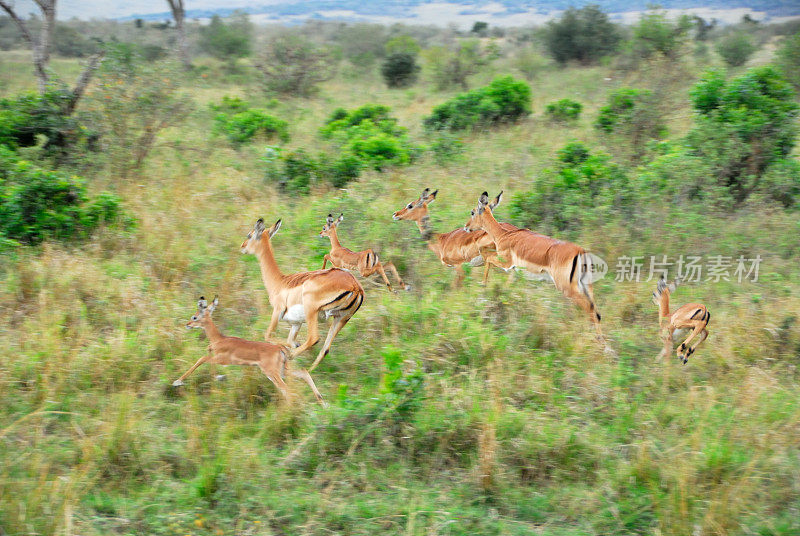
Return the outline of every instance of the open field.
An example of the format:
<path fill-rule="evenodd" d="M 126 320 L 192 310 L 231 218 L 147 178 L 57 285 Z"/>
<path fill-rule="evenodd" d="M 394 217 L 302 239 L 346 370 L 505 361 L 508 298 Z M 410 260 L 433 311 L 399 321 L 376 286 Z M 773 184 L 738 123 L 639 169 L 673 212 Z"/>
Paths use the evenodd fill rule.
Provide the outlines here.
<path fill-rule="evenodd" d="M 592 124 L 611 91 L 627 85 L 663 90 L 669 138 L 684 136 L 693 121 L 687 93 L 706 67 L 719 61 L 713 54 L 708 59 L 684 58 L 679 67 L 654 64 L 626 73 L 607 66 L 557 68 L 546 64 L 531 82 L 533 115 L 513 125 L 460 135 L 466 151 L 442 165 L 427 153 L 412 165 L 368 172 L 342 189 L 316 185 L 308 197 L 283 194 L 264 176 L 264 141 L 236 148 L 212 133 L 213 115 L 208 106 L 227 95 L 244 97 L 290 123 L 291 148 L 321 146 L 318 130 L 333 110 L 375 103 L 388 105 L 412 139 L 427 143 L 421 120 L 457 91 L 436 91 L 426 75 L 411 89 L 387 89 L 375 68 L 365 72 L 347 63 L 310 99 L 267 97 L 254 81 L 232 76 L 217 61 L 200 57 L 203 75 L 184 74 L 179 86 L 195 104 L 184 119 L 161 133 L 142 170 L 124 180 L 105 167 L 86 175 L 90 191 L 113 190 L 137 221 L 135 229 L 103 229 L 88 242 L 66 245 L 55 242 L 3 251 L 0 266 L 0 520 L 0 534 L 279 535 L 283 534 L 734 535 L 790 535 L 800 533 L 800 273 L 799 213 L 754 200 L 731 213 L 711 208 L 693 215 L 665 199 L 658 209 L 630 218 L 617 216 L 559 234 L 608 260 L 612 272 L 593 287 L 615 357 L 603 354 L 585 317 L 550 284 L 493 272 L 488 287 L 479 285 L 483 268 L 472 270 L 461 289 L 451 289 L 453 270 L 438 263 L 411 223 L 390 218 L 426 186 L 440 191 L 430 208 L 436 232 L 463 226 L 481 191 L 515 193 L 533 188 L 566 142 L 580 140 L 599 152 L 605 140 Z M 285 405 L 273 385 L 257 370 L 202 366 L 177 390 L 170 384 L 205 352 L 206 342 L 184 328 L 200 295 L 221 297 L 214 320 L 225 334 L 260 340 L 269 322 L 270 307 L 255 257 L 240 254 L 239 246 L 257 218 L 284 223 L 272 242 L 283 272 L 319 269 L 330 244 L 317 236 L 328 213 L 346 215 L 338 234 L 346 248 L 375 248 L 414 288 L 394 295 L 367 280 L 365 302 L 313 375 L 330 407 L 321 408 L 303 383 L 293 382 L 296 404 Z M 758 282 L 709 281 L 678 287 L 673 303 L 699 301 L 712 310 L 711 335 L 685 367 L 672 355 L 660 362 L 656 307 L 649 300 L 656 281 L 618 282 L 614 277 L 619 256 L 762 256 Z M 5 96 L 36 87 L 26 52 L 0 52 L 0 92 Z M 543 113 L 546 103 L 567 97 L 584 103 L 583 115 L 575 125 L 553 124 Z M 475 88 L 504 73 L 521 77 L 507 54 L 470 79 Z M 71 82 L 81 70 L 77 60 L 54 58 L 52 68 Z M 733 75 L 772 59 L 764 50 Z M 497 219 L 508 219 L 508 207 L 499 205 Z M 314 357 L 308 353 L 296 359 L 306 367 Z"/>

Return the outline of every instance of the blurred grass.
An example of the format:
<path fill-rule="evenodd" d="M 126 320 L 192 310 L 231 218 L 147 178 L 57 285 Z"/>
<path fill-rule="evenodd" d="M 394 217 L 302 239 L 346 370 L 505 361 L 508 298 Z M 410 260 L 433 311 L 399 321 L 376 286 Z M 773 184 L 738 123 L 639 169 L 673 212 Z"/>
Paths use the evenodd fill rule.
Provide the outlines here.
<path fill-rule="evenodd" d="M 479 191 L 529 189 L 565 141 L 577 139 L 602 146 L 590 124 L 611 89 L 648 78 L 640 73 L 621 75 L 607 68 L 547 68 L 533 82 L 534 116 L 506 129 L 464 135 L 466 153 L 444 167 L 427 157 L 416 165 L 383 173 L 369 172 L 342 191 L 317 190 L 308 198 L 283 197 L 262 178 L 259 143 L 237 150 L 210 135 L 208 104 L 226 95 L 246 95 L 258 104 L 268 101 L 252 86 L 226 84 L 224 76 L 185 81 L 198 106 L 182 125 L 165 130 L 140 175 L 125 183 L 101 172 L 89 182 L 93 189 L 115 188 L 140 223 L 133 235 L 106 230 L 81 248 L 52 244 L 9 252 L 0 263 L 0 473 L 0 527 L 7 534 L 522 534 L 787 535 L 800 533 L 800 402 L 798 398 L 798 222 L 795 214 L 752 208 L 733 216 L 710 213 L 691 219 L 667 204 L 640 230 L 615 221 L 565 236 L 610 260 L 622 255 L 763 255 L 760 282 L 689 285 L 675 292 L 674 302 L 703 301 L 713 313 L 711 336 L 684 368 L 673 357 L 659 363 L 656 312 L 649 299 L 652 283 L 620 283 L 607 276 L 594 289 L 617 359 L 606 358 L 595 344 L 587 321 L 548 284 L 518 278 L 507 289 L 499 272 L 487 288 L 479 287 L 475 270 L 459 291 L 451 291 L 452 270 L 442 266 L 420 241 L 415 225 L 391 221 L 391 215 L 427 187 L 441 190 L 431 209 L 434 228 L 444 232 L 463 224 Z M 302 386 L 294 391 L 303 402 L 288 408 L 258 371 L 232 368 L 225 383 L 214 382 L 212 368 L 202 366 L 179 392 L 168 385 L 200 356 L 206 345 L 183 327 L 199 294 L 220 294 L 217 323 L 226 334 L 260 339 L 271 312 L 255 258 L 240 255 L 237 248 L 257 217 L 285 222 L 273 245 L 284 272 L 319 269 L 328 244 L 316 236 L 329 211 L 346 214 L 339 238 L 350 249 L 371 247 L 396 264 L 415 290 L 394 296 L 368 285 L 365 306 L 337 339 L 314 377 L 331 406 L 321 410 Z M 355 78 L 341 74 L 310 100 L 285 99 L 273 111 L 291 124 L 292 147 L 315 147 L 318 127 L 334 108 L 373 102 L 390 105 L 401 124 L 421 139 L 420 118 L 453 93 L 433 91 L 426 81 L 408 90 L 387 90 L 375 74 Z M 670 135 L 679 136 L 691 123 L 686 93 L 703 66 L 687 63 L 685 77 L 671 81 Z M 7 95 L 34 87 L 26 52 L 2 52 L 0 86 Z M 422 390 L 411 395 L 382 388 L 391 349 L 400 349 L 405 376 L 422 371 Z M 585 112 L 576 126 L 553 125 L 542 117 L 545 103 L 566 97 L 582 101 Z M 80 71 L 76 61 L 55 59 L 52 68 L 70 81 Z M 492 72 L 514 72 L 503 58 Z M 475 84 L 489 80 L 490 72 L 476 75 Z"/>

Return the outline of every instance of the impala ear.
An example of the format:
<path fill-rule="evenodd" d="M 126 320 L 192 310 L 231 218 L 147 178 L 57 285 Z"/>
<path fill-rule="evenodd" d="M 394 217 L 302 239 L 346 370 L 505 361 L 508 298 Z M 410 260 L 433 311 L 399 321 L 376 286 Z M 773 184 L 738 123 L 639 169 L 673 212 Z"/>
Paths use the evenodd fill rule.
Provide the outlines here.
<path fill-rule="evenodd" d="M 271 238 L 277 233 L 281 226 L 282 220 L 280 219 L 276 221 L 276 222 L 269 231 L 269 237 Z"/>
<path fill-rule="evenodd" d="M 326 216 L 326 221 L 328 225 L 332 224 L 334 221 L 333 215 L 329 213 L 327 217 Z"/>
<path fill-rule="evenodd" d="M 340 215 L 337 219 L 336 221 L 337 225 L 343 221 L 343 213 L 340 213 Z"/>
<path fill-rule="evenodd" d="M 260 238 L 260 235 L 265 231 L 265 227 L 263 218 L 259 218 L 256 223 L 254 227 L 254 236 L 256 239 Z"/>
<path fill-rule="evenodd" d="M 208 307 L 207 314 L 212 314 L 219 303 L 218 296 L 215 296 L 215 297 L 211 305 Z"/>
<path fill-rule="evenodd" d="M 479 206 L 485 206 L 489 203 L 489 199 L 488 194 L 485 190 L 481 195 L 479 199 Z"/>
<path fill-rule="evenodd" d="M 494 209 L 501 201 L 501 199 L 503 192 L 502 190 L 497 196 L 493 202 L 489 204 L 489 206 L 490 210 L 494 210 Z"/>
<path fill-rule="evenodd" d="M 434 201 L 438 192 L 438 189 L 434 191 L 428 196 L 427 203 L 430 203 Z"/>
<path fill-rule="evenodd" d="M 201 296 L 198 301 L 198 310 L 201 312 L 205 310 L 206 309 L 208 305 L 206 299 L 202 296 Z"/>

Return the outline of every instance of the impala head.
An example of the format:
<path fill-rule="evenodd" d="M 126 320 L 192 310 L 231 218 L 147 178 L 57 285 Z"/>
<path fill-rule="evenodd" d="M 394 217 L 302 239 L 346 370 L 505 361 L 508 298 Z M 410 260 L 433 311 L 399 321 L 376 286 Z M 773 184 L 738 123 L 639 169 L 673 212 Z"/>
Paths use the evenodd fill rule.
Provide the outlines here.
<path fill-rule="evenodd" d="M 429 188 L 426 188 L 418 199 L 409 203 L 402 209 L 393 213 L 393 220 L 407 220 L 419 222 L 428 216 L 428 212 L 427 205 L 435 200 L 438 190 L 431 192 Z"/>
<path fill-rule="evenodd" d="M 503 192 L 501 191 L 494 200 L 490 202 L 488 194 L 485 190 L 480 196 L 477 207 L 471 211 L 470 219 L 465 223 L 464 230 L 469 232 L 479 230 L 485 228 L 485 217 L 487 213 L 491 215 L 492 212 L 496 206 L 500 203 Z"/>
<path fill-rule="evenodd" d="M 329 237 L 334 234 L 337 227 L 343 220 L 343 213 L 338 218 L 334 218 L 330 213 L 326 219 L 326 224 L 322 226 L 322 230 L 319 235 L 321 237 Z"/>
<path fill-rule="evenodd" d="M 244 253 L 255 254 L 262 238 L 266 230 L 266 240 L 269 241 L 278 231 L 281 225 L 281 221 L 280 219 L 272 226 L 268 229 L 265 227 L 263 218 L 259 218 L 255 224 L 254 228 L 247 236 L 247 237 L 241 246 L 241 252 Z"/>
<path fill-rule="evenodd" d="M 190 320 L 185 326 L 189 329 L 203 329 L 204 327 L 203 323 L 210 318 L 218 303 L 218 297 L 215 297 L 211 305 L 209 306 L 205 298 L 201 296 L 197 305 L 198 309 L 195 315 L 192 316 Z"/>

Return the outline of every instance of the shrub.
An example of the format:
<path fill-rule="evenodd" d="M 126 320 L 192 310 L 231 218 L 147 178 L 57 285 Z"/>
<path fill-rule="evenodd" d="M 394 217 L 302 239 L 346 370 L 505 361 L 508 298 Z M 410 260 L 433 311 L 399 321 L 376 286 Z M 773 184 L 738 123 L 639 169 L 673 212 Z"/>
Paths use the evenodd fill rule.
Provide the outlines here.
<path fill-rule="evenodd" d="M 561 100 L 548 104 L 546 108 L 546 113 L 554 120 L 563 122 L 577 120 L 579 117 L 582 110 L 582 106 L 579 102 L 569 99 L 561 99 Z"/>
<path fill-rule="evenodd" d="M 29 162 L 19 159 L 11 150 L 0 146 L 0 236 L 29 244 L 36 244 L 46 239 L 71 240 L 85 238 L 94 230 L 104 223 L 115 223 L 122 215 L 119 198 L 109 193 L 102 193 L 92 200 L 88 197 L 83 182 L 76 177 L 68 177 L 58 172 L 41 169 Z"/>
<path fill-rule="evenodd" d="M 512 220 L 521 225 L 532 228 L 543 227 L 548 230 L 575 230 L 588 223 L 590 218 L 603 218 L 614 212 L 627 211 L 632 208 L 632 195 L 628 179 L 623 170 L 613 162 L 609 156 L 601 153 L 593 154 L 581 143 L 573 142 L 564 147 L 559 153 L 559 163 L 555 169 L 547 170 L 532 190 L 515 194 L 510 204 Z"/>
<path fill-rule="evenodd" d="M 84 57 L 98 52 L 99 48 L 97 41 L 87 38 L 75 29 L 69 26 L 62 24 L 56 24 L 53 33 L 53 40 L 52 44 L 54 52 L 62 56 L 69 57 Z"/>
<path fill-rule="evenodd" d="M 379 170 L 388 165 L 401 165 L 408 164 L 417 157 L 419 149 L 411 144 L 408 138 L 406 129 L 397 125 L 397 120 L 389 115 L 390 108 L 380 105 L 366 105 L 349 112 L 342 109 L 336 109 L 319 132 L 323 137 L 334 140 L 344 152 L 360 158 L 365 164 Z"/>
<path fill-rule="evenodd" d="M 549 22 L 544 35 L 545 44 L 549 52 L 556 61 L 562 64 L 572 60 L 587 64 L 595 62 L 601 58 L 616 51 L 620 38 L 619 32 L 616 26 L 608 20 L 608 16 L 596 5 L 589 5 L 579 9 L 571 7 L 564 12 L 559 20 Z"/>
<path fill-rule="evenodd" d="M 750 36 L 746 33 L 742 31 L 737 31 L 729 33 L 721 38 L 716 46 L 716 50 L 727 64 L 732 67 L 737 67 L 745 64 L 750 57 L 757 49 Z"/>
<path fill-rule="evenodd" d="M 215 131 L 224 134 L 235 146 L 251 141 L 255 136 L 260 135 L 266 139 L 277 138 L 284 142 L 289 141 L 288 123 L 269 114 L 264 109 L 248 109 L 232 114 L 218 113 L 215 118 Z"/>
<path fill-rule="evenodd" d="M 213 15 L 209 24 L 200 28 L 200 37 L 199 44 L 201 49 L 208 54 L 218 59 L 230 61 L 251 55 L 252 26 L 245 14 L 239 14 L 226 23 L 217 15 Z"/>
<path fill-rule="evenodd" d="M 787 37 L 781 42 L 781 46 L 777 52 L 776 57 L 776 64 L 780 67 L 788 81 L 793 84 L 796 90 L 800 90 L 800 32 L 794 35 Z"/>
<path fill-rule="evenodd" d="M 330 79 L 334 73 L 331 56 L 326 50 L 295 34 L 283 34 L 272 38 L 268 42 L 265 50 L 255 67 L 264 75 L 266 90 L 274 92 L 307 96 L 313 93 L 320 82 Z"/>
<path fill-rule="evenodd" d="M 495 56 L 492 48 L 483 49 L 479 41 L 474 39 L 460 41 L 455 49 L 440 47 L 434 47 L 426 51 L 427 62 L 437 89 L 443 90 L 458 85 L 464 89 L 468 88 L 467 79 L 493 60 Z"/>
<path fill-rule="evenodd" d="M 605 137 L 621 148 L 626 156 L 636 160 L 644 154 L 647 142 L 652 139 L 656 139 L 665 135 L 665 127 L 658 104 L 649 90 L 641 90 L 630 88 L 622 88 L 613 92 L 609 96 L 609 104 L 601 108 L 595 123 L 596 128 L 608 134 L 615 135 Z"/>
<path fill-rule="evenodd" d="M 642 58 L 648 58 L 658 53 L 668 58 L 675 59 L 679 54 L 688 36 L 688 33 L 693 24 L 691 17 L 683 16 L 675 21 L 670 20 L 665 11 L 654 9 L 642 15 L 639 21 L 633 28 L 632 48 L 635 54 Z"/>
<path fill-rule="evenodd" d="M 92 134 L 82 126 L 76 118 L 67 114 L 66 107 L 72 96 L 68 90 L 50 90 L 44 94 L 26 93 L 16 97 L 0 99 L 0 143 L 12 147 L 24 147 L 33 146 L 39 143 L 38 137 L 46 137 L 44 147 L 50 149 L 65 148 Z"/>
<path fill-rule="evenodd" d="M 722 73 L 711 71 L 690 92 L 693 105 L 697 113 L 694 126 L 687 136 L 686 143 L 692 154 L 701 158 L 711 167 L 712 179 L 720 186 L 728 190 L 737 202 L 743 201 L 757 186 L 757 180 L 772 163 L 785 158 L 794 147 L 797 128 L 795 121 L 798 111 L 792 88 L 774 67 L 764 66 L 749 71 L 743 76 L 727 81 Z"/>
<path fill-rule="evenodd" d="M 268 149 L 268 154 L 265 159 L 267 179 L 277 182 L 282 191 L 291 193 L 308 194 L 312 185 L 322 180 L 337 188 L 341 188 L 359 176 L 363 167 L 363 161 L 353 154 L 340 154 L 334 158 L 324 153 L 320 153 L 316 158 L 301 149 L 284 154 L 277 148 L 273 147 Z"/>
<path fill-rule="evenodd" d="M 416 63 L 415 55 L 403 52 L 397 52 L 388 56 L 381 67 L 381 72 L 388 87 L 393 88 L 401 88 L 413 85 L 416 81 L 420 68 Z"/>
<path fill-rule="evenodd" d="M 434 108 L 431 116 L 424 119 L 425 127 L 432 130 L 460 130 L 478 127 L 487 127 L 499 124 L 513 122 L 531 113 L 530 96 L 530 86 L 524 82 L 516 80 L 509 76 L 495 79 L 488 86 L 458 95 L 452 99 Z"/>

